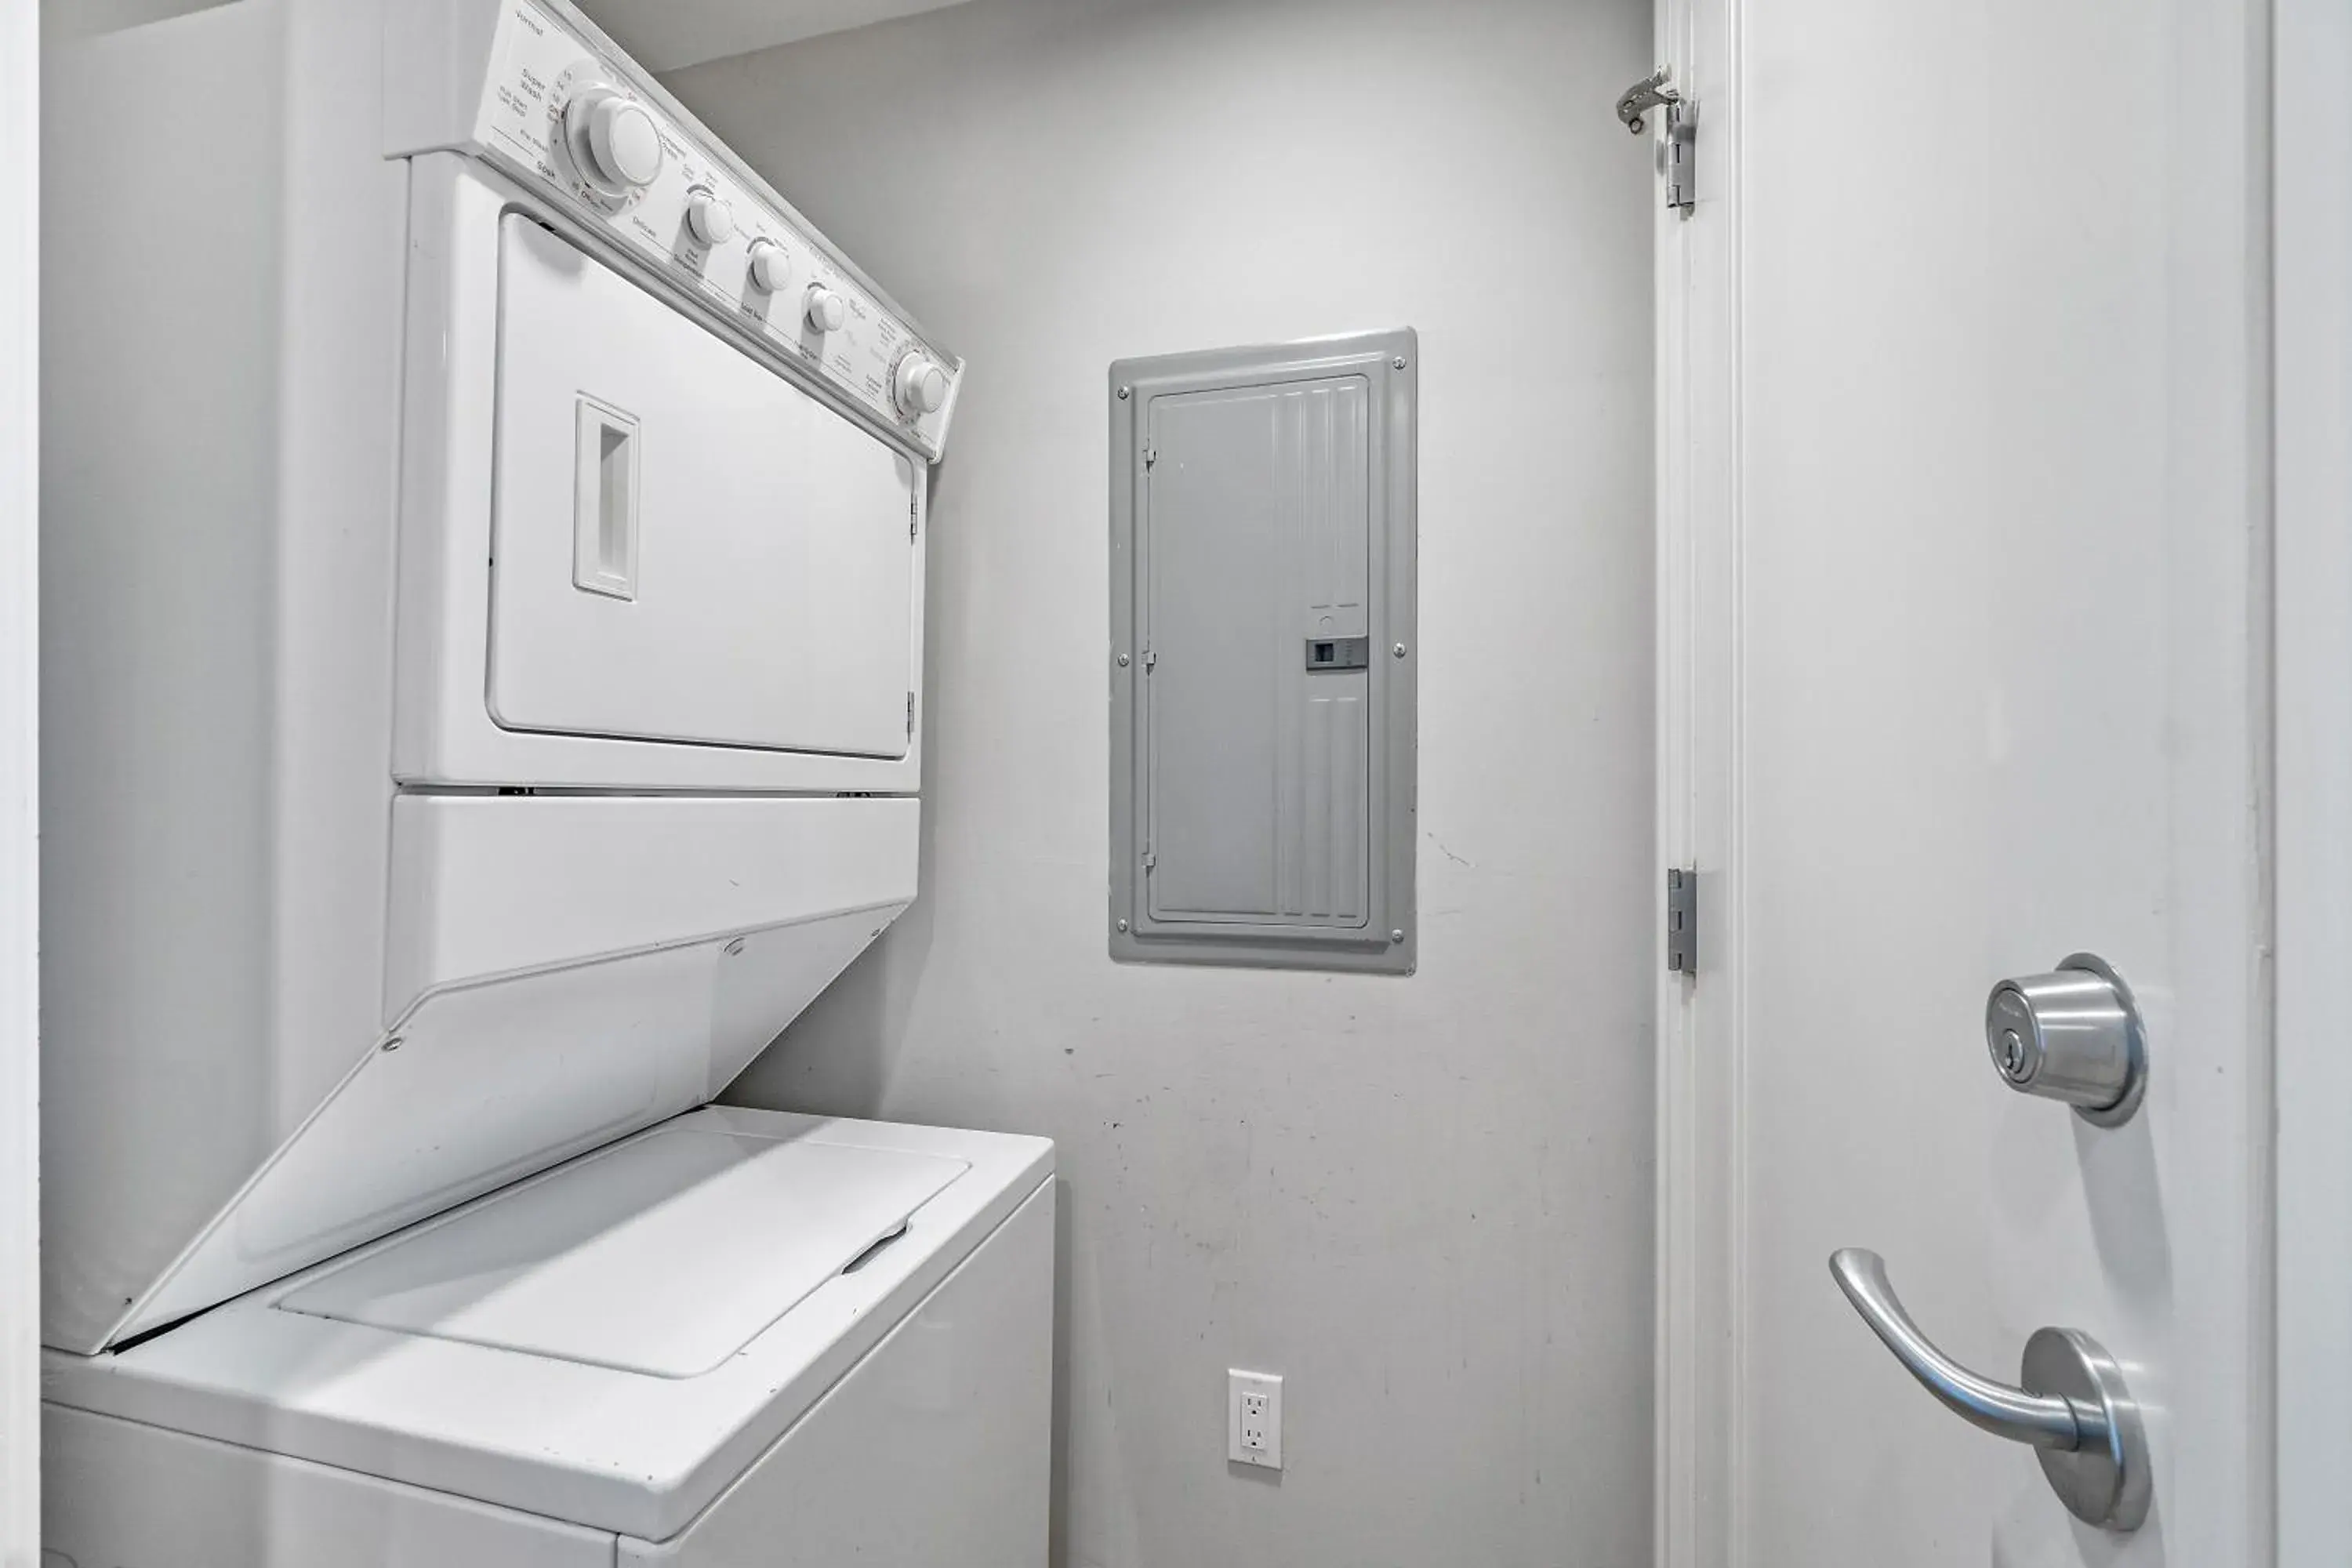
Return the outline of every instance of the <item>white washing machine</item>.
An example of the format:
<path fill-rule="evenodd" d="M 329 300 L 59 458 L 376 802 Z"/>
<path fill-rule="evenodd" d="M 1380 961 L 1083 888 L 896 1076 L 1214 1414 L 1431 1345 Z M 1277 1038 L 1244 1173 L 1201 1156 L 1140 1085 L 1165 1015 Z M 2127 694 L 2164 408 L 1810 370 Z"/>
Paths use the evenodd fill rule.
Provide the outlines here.
<path fill-rule="evenodd" d="M 1011 1134 L 886 1127 L 708 1105 L 916 892 L 925 474 L 944 446 L 963 366 L 562 0 L 238 0 L 60 47 L 45 64 L 44 647 L 46 1550 L 73 1566 L 578 1563 L 1034 1564 L 1045 1557 L 1053 1249 L 1051 1144 Z"/>
<path fill-rule="evenodd" d="M 354 1567 L 550 1564 L 1038 1565 L 1045 1552 L 1054 1225 L 1050 1145 L 1032 1139 L 706 1107 L 202 1314 L 153 1338 L 93 1357 L 50 1356 L 44 1426 L 47 1560 L 85 1568 Z"/>

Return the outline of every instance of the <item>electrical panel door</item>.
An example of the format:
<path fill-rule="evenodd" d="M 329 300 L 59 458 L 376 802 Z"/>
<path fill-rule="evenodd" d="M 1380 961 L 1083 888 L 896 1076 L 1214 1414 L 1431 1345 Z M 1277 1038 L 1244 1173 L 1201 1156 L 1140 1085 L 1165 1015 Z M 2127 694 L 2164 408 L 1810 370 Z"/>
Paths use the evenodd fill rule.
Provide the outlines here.
<path fill-rule="evenodd" d="M 1113 368 L 1113 952 L 1121 958 L 1400 970 L 1412 967 L 1412 333 L 1299 346 L 1126 362 Z"/>

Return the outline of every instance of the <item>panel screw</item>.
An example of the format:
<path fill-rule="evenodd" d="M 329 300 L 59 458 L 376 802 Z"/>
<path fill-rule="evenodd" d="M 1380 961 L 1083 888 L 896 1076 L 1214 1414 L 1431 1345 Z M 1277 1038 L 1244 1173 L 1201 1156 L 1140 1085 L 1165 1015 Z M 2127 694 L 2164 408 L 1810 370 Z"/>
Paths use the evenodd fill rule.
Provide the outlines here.
<path fill-rule="evenodd" d="M 745 939 L 740 936 L 727 943 L 723 951 L 729 956 L 738 955 L 743 951 L 745 944 Z"/>
<path fill-rule="evenodd" d="M 1127 668 L 1130 662 L 1130 657 L 1126 653 L 1122 652 L 1118 656 L 1117 662 L 1120 668 Z"/>
<path fill-rule="evenodd" d="M 1397 370 L 1402 371 L 1407 367 L 1407 361 L 1401 355 L 1392 360 L 1392 367 Z"/>
<path fill-rule="evenodd" d="M 1391 653 L 1394 658 L 1402 658 L 1406 657 L 1407 652 L 1406 644 L 1400 642 L 1392 646 Z"/>
<path fill-rule="evenodd" d="M 1118 389 L 1117 395 L 1119 400 L 1128 400 L 1130 395 L 1131 388 L 1123 386 Z"/>
<path fill-rule="evenodd" d="M 379 1048 L 384 1052 L 390 1052 L 397 1050 L 403 1043 L 403 1037 L 394 1037 L 384 1041 Z"/>
<path fill-rule="evenodd" d="M 1391 930 L 1391 940 L 1392 943 L 1402 943 L 1405 938 L 1405 931 L 1401 928 Z"/>
<path fill-rule="evenodd" d="M 1116 923 L 1117 931 L 1123 933 L 1129 931 L 1129 921 L 1125 919 L 1119 919 Z"/>

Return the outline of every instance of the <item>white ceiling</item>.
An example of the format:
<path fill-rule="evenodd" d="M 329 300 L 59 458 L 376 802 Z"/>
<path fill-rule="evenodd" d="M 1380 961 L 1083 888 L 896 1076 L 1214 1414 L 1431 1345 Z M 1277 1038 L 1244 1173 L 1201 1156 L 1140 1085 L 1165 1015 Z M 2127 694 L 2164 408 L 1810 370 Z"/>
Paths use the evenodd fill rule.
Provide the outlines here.
<path fill-rule="evenodd" d="M 642 64 L 658 72 L 959 4 L 965 0 L 574 0 L 583 10 Z"/>

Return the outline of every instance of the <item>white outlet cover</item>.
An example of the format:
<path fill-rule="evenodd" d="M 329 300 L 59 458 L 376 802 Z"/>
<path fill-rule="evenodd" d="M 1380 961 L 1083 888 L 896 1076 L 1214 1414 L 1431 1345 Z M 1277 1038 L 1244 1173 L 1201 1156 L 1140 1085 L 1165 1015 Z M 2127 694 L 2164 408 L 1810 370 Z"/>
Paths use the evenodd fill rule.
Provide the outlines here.
<path fill-rule="evenodd" d="M 1233 1462 L 1278 1470 L 1282 1468 L 1282 1376 L 1230 1368 L 1228 1373 L 1228 1459 Z M 1252 1408 L 1259 1398 L 1265 1402 L 1262 1415 Z"/>

